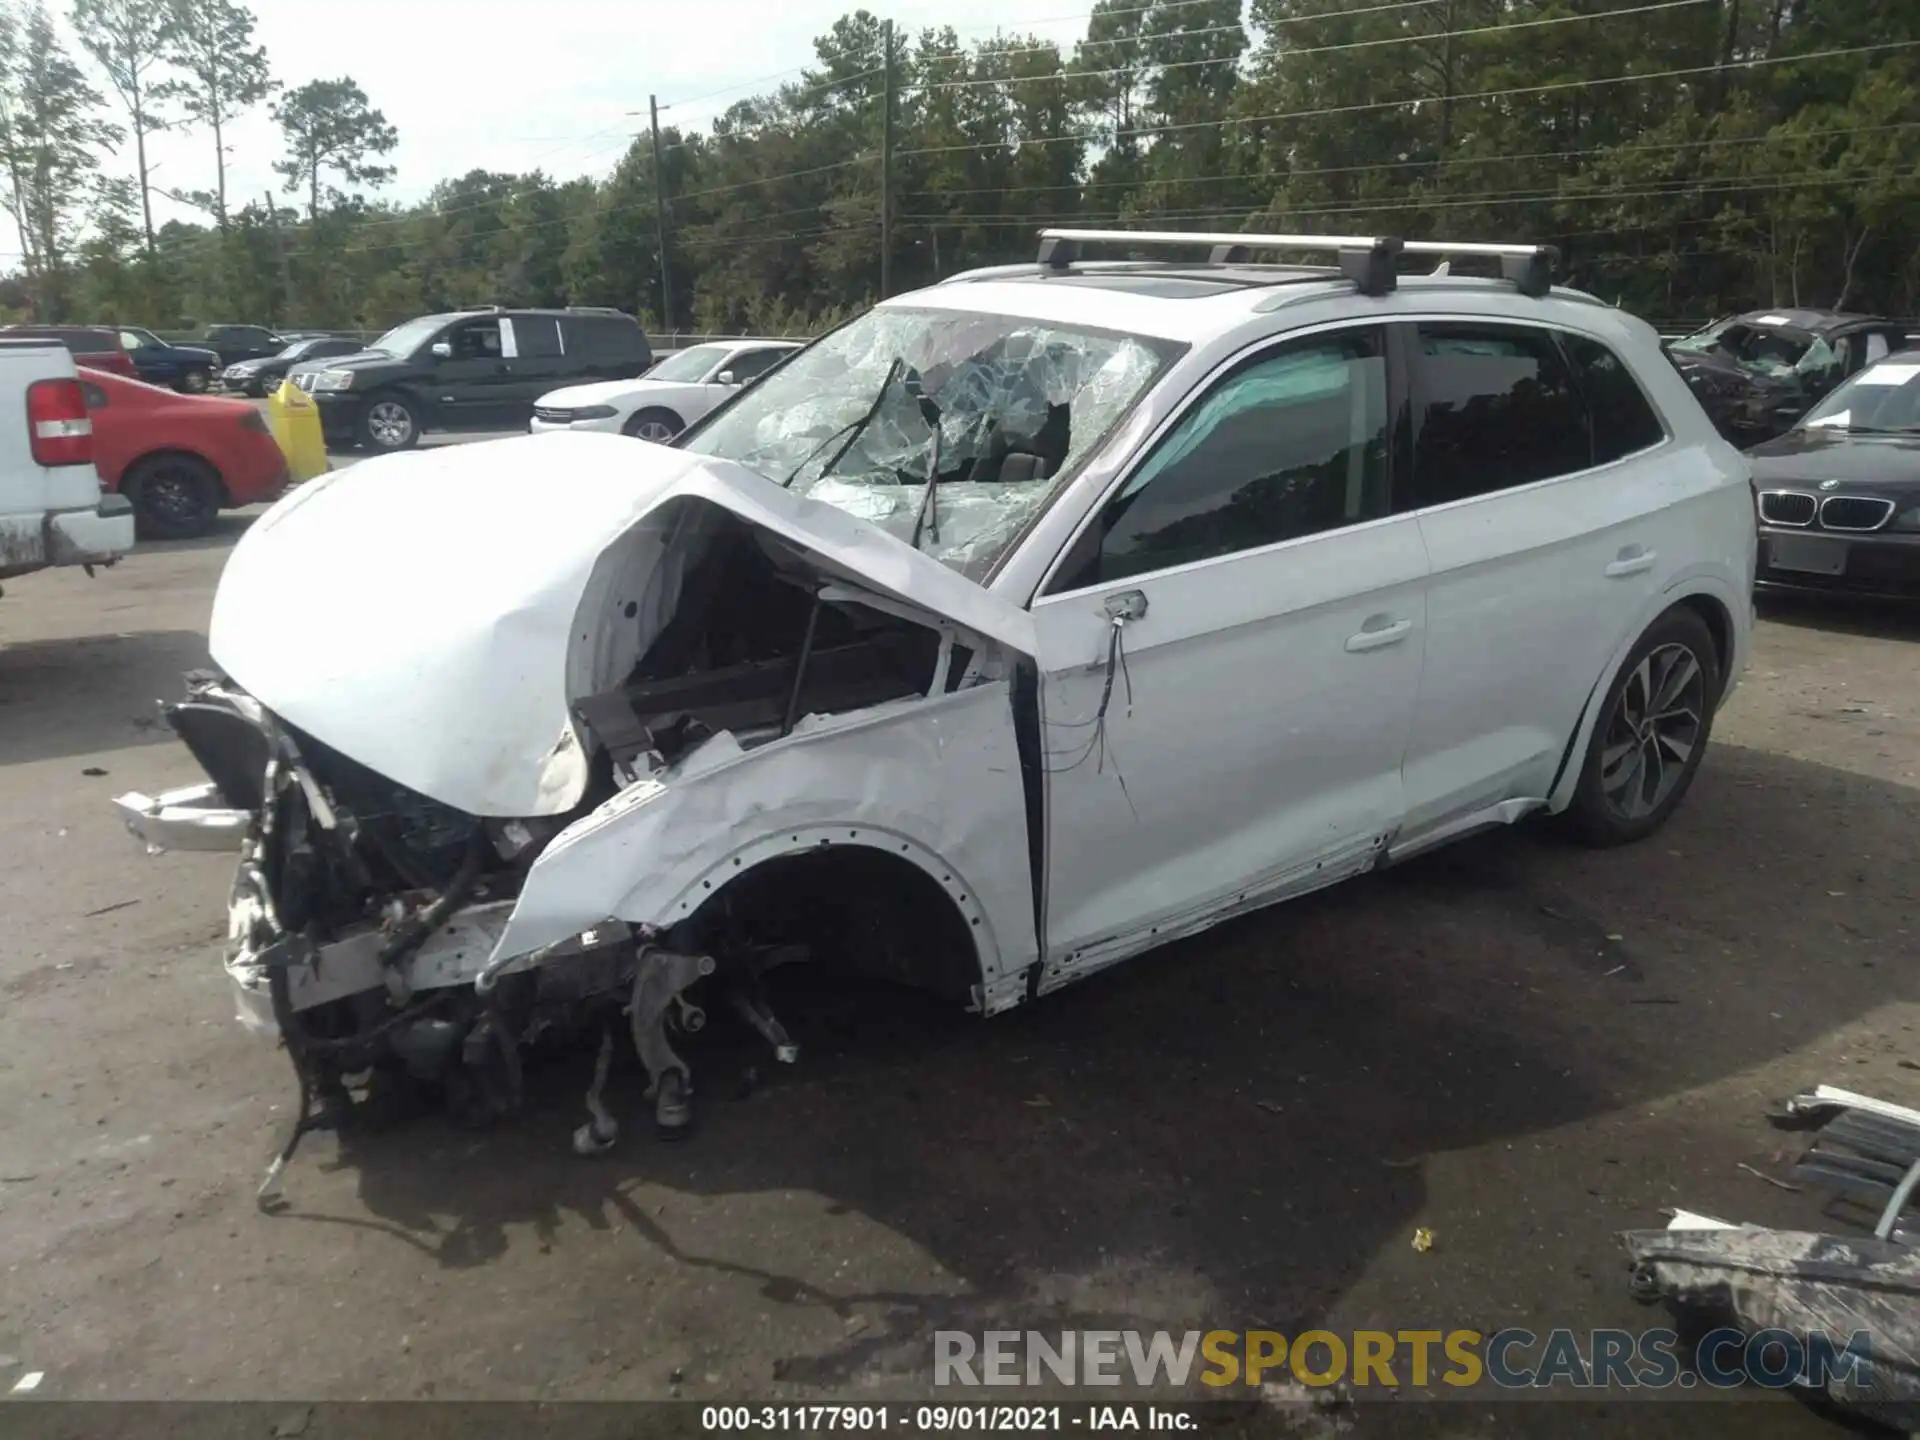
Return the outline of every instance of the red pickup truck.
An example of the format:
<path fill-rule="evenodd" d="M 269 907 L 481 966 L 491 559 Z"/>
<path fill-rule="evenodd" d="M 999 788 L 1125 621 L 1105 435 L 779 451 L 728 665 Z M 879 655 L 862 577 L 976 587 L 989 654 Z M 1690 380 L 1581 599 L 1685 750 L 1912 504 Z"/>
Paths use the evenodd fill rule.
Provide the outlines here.
<path fill-rule="evenodd" d="M 139 378 L 133 358 L 125 349 L 117 331 L 100 327 L 69 326 L 10 325 L 0 329 L 0 338 L 51 341 L 62 344 L 72 353 L 76 365 L 132 379 Z"/>

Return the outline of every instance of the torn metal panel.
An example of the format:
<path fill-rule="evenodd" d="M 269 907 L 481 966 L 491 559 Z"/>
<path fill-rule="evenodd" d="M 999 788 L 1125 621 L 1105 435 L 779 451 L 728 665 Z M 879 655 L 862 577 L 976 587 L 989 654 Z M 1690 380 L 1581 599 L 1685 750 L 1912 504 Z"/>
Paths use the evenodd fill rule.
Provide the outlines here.
<path fill-rule="evenodd" d="M 689 917 L 732 876 L 774 856 L 830 845 L 874 846 L 917 865 L 943 886 L 970 925 L 985 987 L 991 989 L 1035 960 L 1032 884 L 1026 849 L 1018 843 L 1028 820 L 1006 682 L 997 680 L 944 695 L 899 701 L 847 716 L 809 716 L 786 738 L 744 752 L 730 734 L 716 735 L 674 768 L 628 789 L 553 839 L 533 865 L 493 959 L 506 960 L 562 940 L 609 917 L 665 928 Z"/>
<path fill-rule="evenodd" d="M 885 596 L 1026 653 L 1034 644 L 1027 614 L 851 514 L 778 488 L 739 465 L 600 434 L 566 433 L 382 457 L 296 491 L 253 525 L 230 557 L 215 603 L 209 645 L 217 663 L 264 706 L 367 767 L 440 803 L 482 817 L 560 815 L 582 800 L 590 757 L 568 708 L 572 699 L 611 687 L 673 610 L 685 551 L 711 529 L 713 511 L 730 512 L 820 574 Z"/>
<path fill-rule="evenodd" d="M 1829 1379 L 1825 1389 L 1833 1401 L 1905 1430 L 1920 1429 L 1920 1251 L 1885 1239 L 1842 1237 L 1744 1227 L 1740 1228 L 1634 1231 L 1622 1237 L 1635 1265 L 1635 1293 L 1735 1323 L 1750 1335 L 1778 1329 L 1803 1339 L 1817 1333 L 1844 1347 L 1850 1337 L 1865 1334 L 1871 1363 Z"/>

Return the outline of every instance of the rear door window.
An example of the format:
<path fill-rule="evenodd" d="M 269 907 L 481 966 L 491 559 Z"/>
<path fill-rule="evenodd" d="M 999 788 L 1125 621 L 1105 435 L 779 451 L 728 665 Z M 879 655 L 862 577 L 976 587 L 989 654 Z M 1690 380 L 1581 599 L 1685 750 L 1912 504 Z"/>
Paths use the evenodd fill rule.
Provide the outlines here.
<path fill-rule="evenodd" d="M 1415 430 L 1413 490 L 1417 507 L 1439 505 L 1525 485 L 1590 468 L 1594 458 L 1587 411 L 1570 368 L 1552 332 L 1539 328 L 1473 323 L 1431 323 L 1415 326 L 1411 359 Z"/>
<path fill-rule="evenodd" d="M 552 358 L 562 354 L 559 326 L 555 317 L 521 315 L 513 318 L 512 325 L 519 358 Z"/>

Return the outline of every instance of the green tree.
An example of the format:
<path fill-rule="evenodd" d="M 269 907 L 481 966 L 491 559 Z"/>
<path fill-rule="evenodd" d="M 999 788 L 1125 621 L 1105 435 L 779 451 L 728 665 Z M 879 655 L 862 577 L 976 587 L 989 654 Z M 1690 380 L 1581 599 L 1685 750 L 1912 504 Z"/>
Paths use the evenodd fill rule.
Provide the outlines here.
<path fill-rule="evenodd" d="M 397 132 L 380 111 L 370 107 L 366 93 L 350 78 L 313 81 L 285 94 L 271 109 L 289 152 L 272 166 L 283 178 L 285 193 L 307 192 L 310 222 L 318 224 L 323 176 L 332 171 L 347 185 L 382 186 L 393 178 L 394 167 L 378 163 L 374 157 L 388 155 L 398 144 Z M 339 192 L 329 191 L 336 203 L 350 197 Z"/>
<path fill-rule="evenodd" d="M 7 118 L 4 141 L 12 188 L 4 201 L 21 231 L 26 264 L 34 289 L 37 313 L 43 321 L 61 318 L 66 304 L 69 263 L 103 151 L 119 143 L 123 132 L 96 114 L 103 101 L 61 44 L 53 21 L 42 3 L 27 10 L 24 25 L 9 48 L 4 84 Z"/>
<path fill-rule="evenodd" d="M 152 256 L 154 236 L 146 142 L 149 133 L 166 128 L 167 120 L 155 107 L 165 98 L 157 93 L 154 72 L 161 67 L 173 39 L 173 13 L 166 0 L 74 0 L 72 22 L 82 47 L 101 68 L 130 119 L 136 154 L 136 174 L 146 252 Z"/>
<path fill-rule="evenodd" d="M 233 0 L 171 0 L 172 24 L 167 60 L 180 73 L 155 91 L 160 98 L 176 101 L 189 119 L 211 129 L 216 163 L 216 183 L 210 206 L 223 230 L 228 227 L 225 128 L 236 118 L 268 98 L 278 86 L 272 78 L 265 49 L 253 42 L 254 17 L 249 9 Z"/>

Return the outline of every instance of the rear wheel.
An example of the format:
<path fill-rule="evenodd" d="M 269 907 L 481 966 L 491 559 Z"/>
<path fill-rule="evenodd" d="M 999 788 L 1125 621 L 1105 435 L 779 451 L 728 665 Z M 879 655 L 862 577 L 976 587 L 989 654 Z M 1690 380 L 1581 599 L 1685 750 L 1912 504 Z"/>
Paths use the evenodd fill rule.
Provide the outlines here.
<path fill-rule="evenodd" d="M 209 390 L 211 383 L 211 374 L 208 369 L 197 367 L 186 370 L 181 376 L 180 387 L 184 392 L 191 394 L 204 394 Z"/>
<path fill-rule="evenodd" d="M 184 455 L 158 455 L 143 460 L 134 465 L 120 487 L 134 508 L 137 528 L 141 538 L 167 540 L 198 538 L 209 531 L 221 505 L 221 488 L 218 473 L 209 465 L 196 457 Z"/>
<path fill-rule="evenodd" d="M 1592 735 L 1577 790 L 1565 818 L 1576 837 L 1591 845 L 1603 847 L 1633 842 L 1652 834 L 1667 821 L 1690 787 L 1703 759 L 1721 686 L 1721 661 L 1708 625 L 1690 609 L 1669 610 L 1648 629 L 1628 657 L 1607 696 Z"/>
<path fill-rule="evenodd" d="M 662 444 L 668 443 L 686 427 L 680 416 L 670 410 L 656 407 L 641 410 L 629 419 L 623 428 L 623 433 L 629 436 Z"/>
<path fill-rule="evenodd" d="M 408 449 L 417 443 L 419 436 L 418 422 L 414 411 L 408 402 L 397 394 L 375 394 L 367 401 L 360 420 L 360 440 L 367 449 L 379 453 Z"/>

